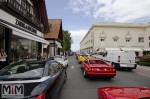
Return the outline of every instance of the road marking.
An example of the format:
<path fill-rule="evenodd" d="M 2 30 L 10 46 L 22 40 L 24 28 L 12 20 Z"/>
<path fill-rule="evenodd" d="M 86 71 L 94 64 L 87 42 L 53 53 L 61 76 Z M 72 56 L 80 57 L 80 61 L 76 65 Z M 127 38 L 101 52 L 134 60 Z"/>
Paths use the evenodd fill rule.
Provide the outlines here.
<path fill-rule="evenodd" d="M 74 69 L 74 66 L 71 66 L 71 69 Z"/>
<path fill-rule="evenodd" d="M 140 72 L 135 72 L 137 73 L 147 77 L 150 78 L 149 75 L 144 74 Z"/>

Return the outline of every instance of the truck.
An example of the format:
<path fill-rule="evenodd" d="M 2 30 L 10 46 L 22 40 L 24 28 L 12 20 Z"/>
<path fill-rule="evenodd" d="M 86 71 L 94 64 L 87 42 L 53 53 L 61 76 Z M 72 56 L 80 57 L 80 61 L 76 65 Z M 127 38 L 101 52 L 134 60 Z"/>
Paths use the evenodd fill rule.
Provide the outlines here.
<path fill-rule="evenodd" d="M 104 60 L 105 60 L 105 61 L 110 63 L 111 66 L 117 69 L 119 68 L 123 68 L 129 71 L 132 71 L 132 69 L 136 69 L 137 65 L 135 61 L 136 56 L 135 52 L 131 51 L 107 51 L 105 56 L 100 58 Z"/>

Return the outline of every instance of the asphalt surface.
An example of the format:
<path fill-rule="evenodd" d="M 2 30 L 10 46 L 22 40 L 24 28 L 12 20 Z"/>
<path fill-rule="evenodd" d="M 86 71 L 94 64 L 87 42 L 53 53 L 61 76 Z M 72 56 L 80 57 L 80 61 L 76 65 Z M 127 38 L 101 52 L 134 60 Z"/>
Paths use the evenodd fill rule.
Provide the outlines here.
<path fill-rule="evenodd" d="M 82 66 L 76 61 L 75 56 L 70 56 L 68 57 L 69 61 L 69 67 L 67 69 L 67 73 L 68 77 L 67 81 L 64 85 L 61 92 L 60 91 L 59 99 L 98 99 L 97 94 L 97 88 L 101 87 L 110 86 L 127 86 L 144 87 L 150 87 L 150 75 L 143 75 L 140 73 L 134 70 L 132 71 L 117 70 L 117 76 L 116 74 L 115 78 L 110 79 L 102 78 L 94 79 L 96 78 L 84 78 L 83 76 L 83 72 L 80 67 Z"/>

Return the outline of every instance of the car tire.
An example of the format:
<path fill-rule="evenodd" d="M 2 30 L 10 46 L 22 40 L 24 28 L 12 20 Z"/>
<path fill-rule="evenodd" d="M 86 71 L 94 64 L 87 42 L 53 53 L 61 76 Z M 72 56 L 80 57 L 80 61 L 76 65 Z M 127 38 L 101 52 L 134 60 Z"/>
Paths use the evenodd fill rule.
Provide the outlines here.
<path fill-rule="evenodd" d="M 87 73 L 86 75 L 85 69 L 83 72 L 84 78 L 87 78 Z"/>
<path fill-rule="evenodd" d="M 126 70 L 131 71 L 132 71 L 132 68 L 129 68 Z"/>
<path fill-rule="evenodd" d="M 116 68 L 114 63 L 111 63 L 111 66 L 114 68 Z"/>

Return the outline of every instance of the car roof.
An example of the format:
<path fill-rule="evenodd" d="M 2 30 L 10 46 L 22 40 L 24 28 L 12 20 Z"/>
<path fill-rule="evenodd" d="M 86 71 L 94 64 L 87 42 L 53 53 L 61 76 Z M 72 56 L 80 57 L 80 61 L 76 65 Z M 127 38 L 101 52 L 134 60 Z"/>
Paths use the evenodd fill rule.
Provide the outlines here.
<path fill-rule="evenodd" d="M 104 92 L 106 95 L 110 96 L 110 95 L 116 99 L 117 97 L 117 99 L 121 99 L 121 97 L 124 98 L 139 98 L 150 97 L 150 88 L 136 87 L 101 87 L 103 88 L 99 88 L 98 91 L 100 91 L 100 90 Z"/>

